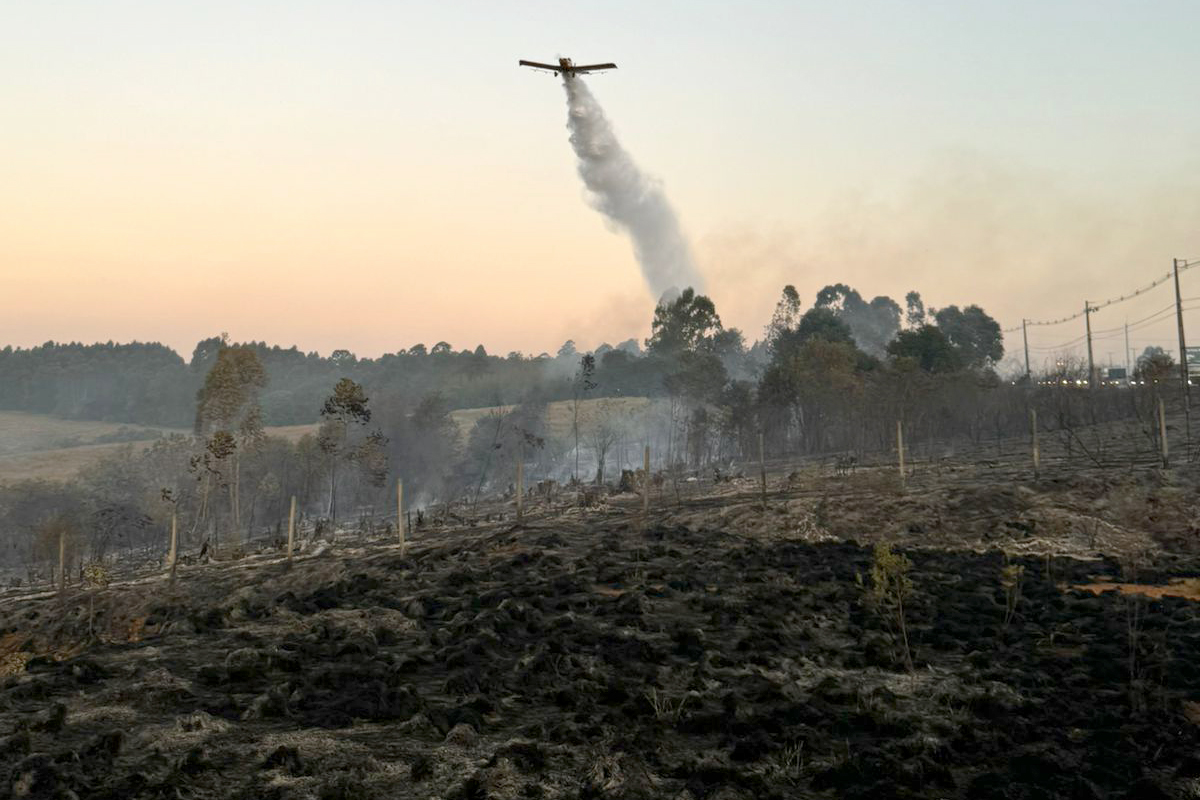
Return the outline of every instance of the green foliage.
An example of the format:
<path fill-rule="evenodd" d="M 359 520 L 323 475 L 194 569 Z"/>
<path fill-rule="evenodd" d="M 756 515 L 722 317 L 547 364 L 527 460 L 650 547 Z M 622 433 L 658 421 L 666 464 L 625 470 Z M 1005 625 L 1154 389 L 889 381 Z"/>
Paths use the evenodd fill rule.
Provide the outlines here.
<path fill-rule="evenodd" d="M 929 325 L 923 325 L 917 329 L 901 331 L 887 347 L 888 356 L 899 359 L 912 359 L 924 372 L 937 373 L 948 373 L 960 369 L 963 363 L 959 352 L 949 341 L 939 328 Z"/>
<path fill-rule="evenodd" d="M 926 323 L 927 315 L 926 309 L 923 301 L 918 291 L 909 291 L 905 297 L 906 306 L 905 321 L 907 326 L 911 329 L 919 328 Z"/>
<path fill-rule="evenodd" d="M 938 310 L 934 315 L 938 328 L 958 353 L 964 365 L 971 368 L 989 367 L 1000 361 L 1004 353 L 1003 340 L 1000 325 L 977 305 L 970 305 L 960 310 L 957 306 L 952 305 Z"/>
<path fill-rule="evenodd" d="M 703 295 L 698 295 L 689 287 L 673 300 L 660 302 L 655 310 L 650 337 L 646 342 L 648 352 L 659 356 L 677 357 L 684 353 L 708 348 L 712 343 L 713 337 L 724 329 L 711 299 Z"/>
<path fill-rule="evenodd" d="M 112 577 L 110 571 L 104 563 L 100 562 L 92 562 L 85 566 L 83 572 L 83 580 L 86 586 L 91 589 L 102 589 L 107 587 L 111 582 Z"/>
<path fill-rule="evenodd" d="M 794 286 L 789 284 L 785 286 L 774 311 L 771 320 L 764 330 L 764 339 L 769 351 L 773 350 L 778 339 L 786 332 L 793 330 L 799 323 L 801 316 L 800 310 L 801 304 L 799 295 Z"/>
<path fill-rule="evenodd" d="M 261 411 L 258 404 L 259 393 L 267 384 L 266 372 L 255 351 L 248 346 L 225 346 L 218 350 L 215 361 L 205 376 L 204 383 L 198 393 L 194 430 L 197 435 L 207 436 L 218 430 L 237 435 L 241 439 L 251 439 L 261 435 L 262 428 Z"/>
<path fill-rule="evenodd" d="M 779 332 L 772 350 L 773 363 L 779 363 L 795 356 L 806 342 L 817 340 L 854 345 L 854 338 L 848 325 L 830 308 L 812 308 L 801 317 L 796 327 Z"/>
<path fill-rule="evenodd" d="M 372 414 L 363 386 L 344 376 L 337 382 L 332 393 L 324 402 L 321 412 L 322 421 L 317 438 L 318 447 L 328 457 L 329 487 L 328 515 L 336 520 L 337 470 L 339 461 L 349 462 L 370 485 L 379 488 L 385 485 L 388 472 L 387 438 L 379 431 L 365 433 L 365 426 L 370 422 Z"/>
<path fill-rule="evenodd" d="M 906 664 L 911 672 L 913 665 L 907 632 L 905 604 L 912 594 L 913 584 L 909 574 L 912 565 L 910 560 L 903 554 L 894 552 L 888 543 L 879 540 L 874 547 L 870 575 L 871 580 L 870 595 L 878 611 L 888 617 L 895 624 L 900 635 Z"/>
<path fill-rule="evenodd" d="M 1005 594 L 1005 613 L 1003 623 L 1007 629 L 1014 616 L 1019 603 L 1024 569 L 1022 565 L 1007 562 L 1001 570 L 1000 584 Z"/>
<path fill-rule="evenodd" d="M 898 304 L 886 296 L 877 296 L 867 303 L 853 288 L 840 283 L 826 286 L 818 292 L 815 304 L 816 308 L 831 310 L 849 328 L 858 347 L 872 356 L 882 356 L 886 347 L 899 329 L 901 312 Z"/>

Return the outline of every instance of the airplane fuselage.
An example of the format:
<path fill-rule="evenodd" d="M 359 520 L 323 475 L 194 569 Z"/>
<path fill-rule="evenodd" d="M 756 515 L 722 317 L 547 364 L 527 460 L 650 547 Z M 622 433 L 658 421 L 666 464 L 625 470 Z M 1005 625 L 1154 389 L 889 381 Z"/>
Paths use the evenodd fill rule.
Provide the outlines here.
<path fill-rule="evenodd" d="M 523 60 L 519 60 L 519 65 L 552 72 L 557 77 L 560 73 L 567 79 L 571 79 L 577 74 L 587 74 L 598 71 L 616 69 L 616 65 L 612 63 L 581 65 L 575 65 L 570 58 L 559 57 L 557 67 L 553 64 Z"/>

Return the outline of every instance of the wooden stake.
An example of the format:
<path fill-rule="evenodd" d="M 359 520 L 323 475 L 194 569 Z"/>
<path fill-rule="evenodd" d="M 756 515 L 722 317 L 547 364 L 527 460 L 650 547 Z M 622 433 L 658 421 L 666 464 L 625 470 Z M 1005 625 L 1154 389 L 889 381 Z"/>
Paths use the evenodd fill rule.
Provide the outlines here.
<path fill-rule="evenodd" d="M 289 565 L 291 564 L 294 546 L 295 521 L 296 513 L 296 497 L 293 495 L 290 502 L 286 556 Z"/>
<path fill-rule="evenodd" d="M 896 425 L 896 436 L 898 456 L 898 467 L 902 488 L 905 483 L 906 477 L 904 458 L 904 448 L 902 424 L 902 420 L 897 420 Z"/>
<path fill-rule="evenodd" d="M 174 582 L 176 573 L 177 557 L 177 511 L 173 509 L 171 520 L 171 532 L 169 553 L 168 557 L 169 575 L 170 582 Z"/>
<path fill-rule="evenodd" d="M 1160 439 L 1160 449 L 1163 468 L 1169 467 L 1167 431 L 1165 417 L 1165 407 L 1163 399 L 1159 397 L 1158 402 L 1159 431 Z"/>
<path fill-rule="evenodd" d="M 397 526 L 401 556 L 403 557 L 405 551 L 406 537 L 403 498 L 403 483 L 402 479 L 397 479 Z"/>
<path fill-rule="evenodd" d="M 1038 435 L 1037 413 L 1035 409 L 1030 408 L 1030 415 L 1031 443 L 1032 462 L 1035 479 L 1039 476 L 1040 458 Z"/>
<path fill-rule="evenodd" d="M 65 593 L 65 525 L 60 527 L 59 542 L 59 557 L 58 580 L 58 587 L 60 594 Z"/>
<path fill-rule="evenodd" d="M 523 501 L 524 493 L 523 470 L 523 450 L 519 455 L 516 467 L 516 513 L 517 521 L 520 522 L 523 517 Z"/>
<path fill-rule="evenodd" d="M 650 487 L 651 480 L 650 471 L 650 447 L 648 443 L 644 448 L 644 468 L 643 491 L 642 501 L 643 523 L 648 519 Z"/>
<path fill-rule="evenodd" d="M 758 438 L 760 465 L 761 491 L 761 498 L 764 509 L 766 508 L 767 500 L 767 479 L 765 467 L 765 456 L 764 433 L 760 431 Z"/>

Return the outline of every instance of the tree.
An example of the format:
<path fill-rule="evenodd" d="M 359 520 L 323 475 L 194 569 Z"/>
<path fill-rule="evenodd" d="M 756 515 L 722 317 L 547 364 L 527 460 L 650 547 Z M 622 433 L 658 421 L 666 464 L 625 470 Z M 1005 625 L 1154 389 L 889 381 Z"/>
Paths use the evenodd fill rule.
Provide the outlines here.
<path fill-rule="evenodd" d="M 473 380 L 479 378 L 488 372 L 490 366 L 489 357 L 484 346 L 480 343 L 471 355 L 467 366 L 469 378 Z"/>
<path fill-rule="evenodd" d="M 779 353 L 765 373 L 759 391 L 761 403 L 776 412 L 777 421 L 796 428 L 802 446 L 810 452 L 825 449 L 842 449 L 856 439 L 861 430 L 861 424 L 853 423 L 855 406 L 864 389 L 863 374 L 871 363 L 852 343 L 813 337 L 799 345 L 795 350 Z"/>
<path fill-rule="evenodd" d="M 895 623 L 903 648 L 905 663 L 909 671 L 913 672 L 913 663 L 907 632 L 905 601 L 913 594 L 913 583 L 909 575 L 912 563 L 904 554 L 894 552 L 886 541 L 879 541 L 875 544 L 871 569 L 871 596 L 880 615 Z"/>
<path fill-rule="evenodd" d="M 449 405 L 442 395 L 432 394 L 424 397 L 399 429 L 398 434 L 393 434 L 393 460 L 406 485 L 418 491 L 437 491 L 450 471 L 459 447 L 459 428 L 450 415 Z"/>
<path fill-rule="evenodd" d="M 906 309 L 906 313 L 905 317 L 907 326 L 911 329 L 915 329 L 920 327 L 926 323 L 927 313 L 922 299 L 920 295 L 917 291 L 910 291 L 905 295 Z"/>
<path fill-rule="evenodd" d="M 656 355 L 674 358 L 687 351 L 695 351 L 711 345 L 713 337 L 722 330 L 722 324 L 712 301 L 704 295 L 696 295 L 693 289 L 689 287 L 673 300 L 660 302 L 656 308 L 652 324 L 651 337 L 646 340 L 647 351 Z"/>
<path fill-rule="evenodd" d="M 899 331 L 901 314 L 899 305 L 886 296 L 877 296 L 868 303 L 851 287 L 841 283 L 826 286 L 818 292 L 815 307 L 829 309 L 850 328 L 855 342 L 859 348 L 871 355 L 878 357 L 884 354 L 886 346 Z"/>
<path fill-rule="evenodd" d="M 240 532 L 241 520 L 240 495 L 240 475 L 241 453 L 260 444 L 264 435 L 259 396 L 267 381 L 266 373 L 254 349 L 246 345 L 226 346 L 220 348 L 197 396 L 197 407 L 194 428 L 195 434 L 205 440 L 206 455 L 221 465 L 228 463 L 228 468 L 220 472 L 229 493 L 231 522 L 234 533 Z"/>
<path fill-rule="evenodd" d="M 604 481 L 605 466 L 608 453 L 612 446 L 620 440 L 623 430 L 617 409 L 611 401 L 603 400 L 598 402 L 598 406 L 592 416 L 591 425 L 588 438 L 597 462 L 597 469 L 595 479 L 596 485 L 602 485 Z"/>
<path fill-rule="evenodd" d="M 777 303 L 770 322 L 764 330 L 764 339 L 769 351 L 773 349 L 775 344 L 782 334 L 795 328 L 800 320 L 800 311 L 801 303 L 799 295 L 794 286 L 789 284 L 784 287 L 781 298 Z"/>
<path fill-rule="evenodd" d="M 371 411 L 368 407 L 368 400 L 362 386 L 348 378 L 341 378 L 336 385 L 332 394 L 327 398 L 320 413 L 322 420 L 318 435 L 318 444 L 327 457 L 330 480 L 329 489 L 328 517 L 336 521 L 337 467 L 339 460 L 354 460 L 357 442 L 352 442 L 352 428 L 363 429 L 371 419 Z"/>
<path fill-rule="evenodd" d="M 936 324 L 949 342 L 958 352 L 965 366 L 971 368 L 991 367 L 1003 357 L 1004 351 L 1001 329 L 998 323 L 977 305 L 972 305 L 960 310 L 955 304 L 938 310 L 935 315 Z"/>
<path fill-rule="evenodd" d="M 573 379 L 572 394 L 572 425 L 575 443 L 575 465 L 574 478 L 578 482 L 580 449 L 579 412 L 579 401 L 589 392 L 597 386 L 593 379 L 595 372 L 595 360 L 593 355 L 587 354 L 580 359 L 580 363 Z"/>
<path fill-rule="evenodd" d="M 330 355 L 329 360 L 337 369 L 346 369 L 351 367 L 357 363 L 357 358 L 351 351 L 344 349 L 336 349 Z"/>
<path fill-rule="evenodd" d="M 1147 346 L 1142 354 L 1138 356 L 1135 366 L 1134 377 L 1138 380 L 1143 380 L 1152 382 L 1158 382 L 1168 378 L 1172 373 L 1175 366 L 1175 360 L 1161 346 Z"/>
<path fill-rule="evenodd" d="M 923 325 L 916 329 L 901 331 L 888 346 L 887 353 L 894 358 L 911 358 L 924 372 L 937 373 L 952 372 L 962 367 L 962 361 L 960 353 L 949 341 L 939 328 L 929 325 Z"/>

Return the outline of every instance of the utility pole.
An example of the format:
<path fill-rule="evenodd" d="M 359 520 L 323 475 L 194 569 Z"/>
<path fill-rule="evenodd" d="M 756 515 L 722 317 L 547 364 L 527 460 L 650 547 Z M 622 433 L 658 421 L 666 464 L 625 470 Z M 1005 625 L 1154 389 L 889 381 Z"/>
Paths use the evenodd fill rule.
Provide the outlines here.
<path fill-rule="evenodd" d="M 1031 380 L 1031 375 L 1029 351 L 1027 332 L 1027 320 L 1023 318 L 1022 321 L 1022 328 L 1024 347 L 1024 351 L 1027 381 Z"/>
<path fill-rule="evenodd" d="M 1127 383 L 1132 381 L 1131 361 L 1130 356 L 1131 354 L 1129 340 L 1129 331 L 1128 322 L 1126 321 L 1124 326 L 1125 340 L 1125 355 L 1126 379 Z"/>
<path fill-rule="evenodd" d="M 1085 307 L 1084 311 L 1086 327 L 1087 350 L 1089 373 L 1089 389 L 1094 388 L 1096 381 L 1096 373 L 1094 363 L 1091 328 L 1090 323 L 1090 314 L 1092 310 L 1089 301 L 1085 301 Z"/>
<path fill-rule="evenodd" d="M 1185 442 L 1187 458 L 1190 459 L 1190 386 L 1182 307 L 1179 273 L 1181 259 L 1175 258 L 1173 262 L 1174 283 L 1175 291 L 1178 333 L 1180 355 L 1179 359 L 1185 419 Z"/>

